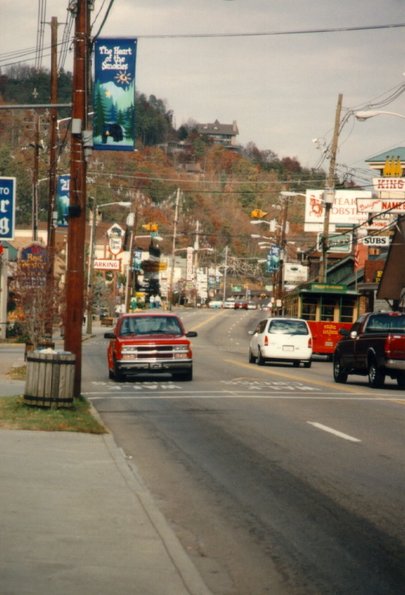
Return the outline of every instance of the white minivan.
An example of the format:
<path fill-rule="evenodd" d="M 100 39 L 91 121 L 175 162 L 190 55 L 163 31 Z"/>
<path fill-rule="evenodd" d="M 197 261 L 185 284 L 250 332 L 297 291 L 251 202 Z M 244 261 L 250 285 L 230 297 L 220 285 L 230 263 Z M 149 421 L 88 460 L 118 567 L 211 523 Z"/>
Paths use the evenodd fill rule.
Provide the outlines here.
<path fill-rule="evenodd" d="M 251 336 L 249 351 L 249 362 L 263 365 L 267 362 L 290 362 L 297 367 L 302 363 L 307 368 L 311 367 L 312 349 L 312 335 L 308 324 L 305 320 L 297 318 L 271 317 L 261 320 L 254 331 L 248 331 Z"/>

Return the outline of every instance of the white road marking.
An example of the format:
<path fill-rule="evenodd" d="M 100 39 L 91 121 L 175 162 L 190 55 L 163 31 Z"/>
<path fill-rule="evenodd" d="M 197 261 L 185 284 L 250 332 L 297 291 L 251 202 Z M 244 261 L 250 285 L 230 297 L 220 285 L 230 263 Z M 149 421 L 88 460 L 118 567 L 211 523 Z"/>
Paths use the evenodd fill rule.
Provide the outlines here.
<path fill-rule="evenodd" d="M 308 421 L 307 423 L 319 429 L 332 434 L 336 436 L 349 441 L 359 443 L 357 442 L 361 442 L 361 440 L 346 434 L 334 429 L 319 423 L 315 422 Z"/>
<path fill-rule="evenodd" d="M 83 391 L 83 395 L 90 400 L 106 399 L 143 400 L 152 399 L 161 400 L 194 400 L 201 399 L 210 400 L 221 399 L 226 400 L 239 399 L 260 400 L 321 401 L 356 401 L 376 403 L 381 402 L 399 402 L 391 397 L 368 397 L 352 395 L 348 397 L 347 393 L 331 395 L 324 393 L 313 395 L 304 394 L 296 395 L 286 395 L 284 392 L 279 394 L 254 393 L 223 391 L 200 391 L 186 392 L 184 389 L 182 392 L 171 394 L 161 391 L 151 392 L 140 395 L 121 389 L 120 393 L 108 391 Z"/>

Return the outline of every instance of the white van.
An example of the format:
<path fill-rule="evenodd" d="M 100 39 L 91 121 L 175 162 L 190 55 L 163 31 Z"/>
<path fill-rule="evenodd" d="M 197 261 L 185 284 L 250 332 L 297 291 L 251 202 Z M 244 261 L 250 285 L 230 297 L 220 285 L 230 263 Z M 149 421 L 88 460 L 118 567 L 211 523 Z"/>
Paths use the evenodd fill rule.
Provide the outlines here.
<path fill-rule="evenodd" d="M 296 318 L 270 317 L 259 322 L 255 330 L 248 333 L 251 335 L 249 350 L 249 362 L 264 365 L 267 361 L 280 362 L 290 362 L 297 367 L 302 363 L 307 368 L 311 367 L 312 349 L 312 335 L 308 324 L 305 320 Z"/>

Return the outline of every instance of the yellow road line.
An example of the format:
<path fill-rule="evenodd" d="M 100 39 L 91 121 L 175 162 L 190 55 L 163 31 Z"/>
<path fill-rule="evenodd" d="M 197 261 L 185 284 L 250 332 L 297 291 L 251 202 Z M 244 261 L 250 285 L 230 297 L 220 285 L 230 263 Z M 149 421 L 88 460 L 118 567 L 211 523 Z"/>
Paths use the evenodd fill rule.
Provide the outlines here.
<path fill-rule="evenodd" d="M 198 330 L 209 323 L 213 320 L 222 315 L 224 311 L 222 310 L 219 311 L 208 318 L 201 322 L 195 326 L 192 327 L 192 330 Z"/>

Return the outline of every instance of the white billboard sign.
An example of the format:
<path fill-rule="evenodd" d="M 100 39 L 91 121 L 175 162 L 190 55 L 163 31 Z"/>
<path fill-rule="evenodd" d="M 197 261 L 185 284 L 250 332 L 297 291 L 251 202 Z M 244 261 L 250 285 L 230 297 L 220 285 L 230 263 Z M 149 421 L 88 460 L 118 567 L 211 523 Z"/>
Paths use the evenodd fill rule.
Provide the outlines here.
<path fill-rule="evenodd" d="M 405 199 L 401 200 L 385 199 L 382 198 L 366 199 L 359 198 L 357 204 L 358 210 L 363 216 L 369 213 L 401 213 L 405 212 Z"/>
<path fill-rule="evenodd" d="M 370 191 L 350 190 L 336 190 L 330 212 L 330 226 L 329 231 L 335 231 L 336 225 L 347 226 L 360 225 L 365 222 L 364 212 L 358 212 L 357 203 L 359 199 L 370 199 L 372 195 Z M 324 220 L 325 216 L 324 197 L 324 190 L 307 190 L 306 194 L 304 231 L 308 232 L 323 231 Z"/>
<path fill-rule="evenodd" d="M 373 179 L 373 186 L 375 190 L 378 194 L 379 198 L 386 199 L 405 199 L 405 178 L 391 177 L 379 177 Z"/>
<path fill-rule="evenodd" d="M 367 236 L 360 240 L 358 240 L 364 244 L 364 245 L 374 247 L 385 247 L 389 245 L 390 243 L 390 238 L 387 236 L 380 236 L 374 235 L 376 236 Z"/>
<path fill-rule="evenodd" d="M 122 251 L 125 234 L 125 232 L 123 228 L 117 224 L 113 224 L 107 231 L 107 235 L 109 244 L 109 248 L 110 252 L 114 255 L 118 255 Z"/>
<path fill-rule="evenodd" d="M 120 260 L 118 259 L 95 259 L 93 268 L 96 270 L 115 271 L 119 271 L 120 269 Z"/>
<path fill-rule="evenodd" d="M 305 283 L 308 279 L 308 267 L 301 264 L 295 263 L 290 263 L 286 262 L 284 265 L 284 281 L 288 283 L 294 284 Z"/>

